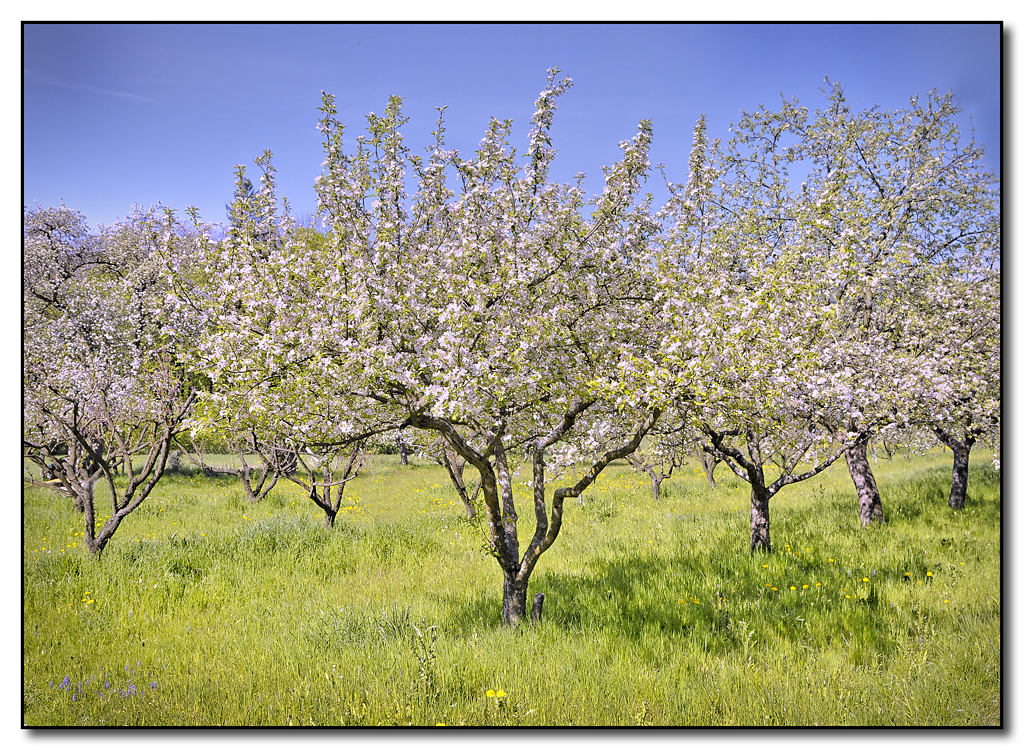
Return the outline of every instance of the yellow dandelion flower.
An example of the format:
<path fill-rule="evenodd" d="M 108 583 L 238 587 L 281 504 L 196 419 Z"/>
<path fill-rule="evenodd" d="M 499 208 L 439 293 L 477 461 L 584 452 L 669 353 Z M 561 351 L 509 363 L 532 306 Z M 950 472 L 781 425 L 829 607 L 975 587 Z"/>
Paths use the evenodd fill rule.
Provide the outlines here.
<path fill-rule="evenodd" d="M 790 588 L 790 590 L 796 590 L 796 586 L 795 585 L 791 585 Z"/>
<path fill-rule="evenodd" d="M 488 697 L 494 698 L 497 695 L 493 689 L 490 689 L 486 691 L 487 698 Z"/>
<path fill-rule="evenodd" d="M 496 697 L 501 698 L 506 696 L 506 692 L 502 690 L 498 690 L 496 694 Z"/>
<path fill-rule="evenodd" d="M 929 570 L 926 574 L 927 577 L 932 577 L 933 575 L 934 574 L 930 571 Z"/>
<path fill-rule="evenodd" d="M 801 587 L 804 589 L 808 589 L 809 587 L 809 585 L 807 584 L 805 584 Z"/>

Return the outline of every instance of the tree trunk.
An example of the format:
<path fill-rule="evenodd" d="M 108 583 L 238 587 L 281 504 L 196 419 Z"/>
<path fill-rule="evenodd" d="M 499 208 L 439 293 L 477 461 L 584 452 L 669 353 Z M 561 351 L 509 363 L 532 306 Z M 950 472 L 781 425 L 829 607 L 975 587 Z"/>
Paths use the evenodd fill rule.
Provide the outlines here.
<path fill-rule="evenodd" d="M 79 513 L 84 513 L 85 508 L 85 504 L 81 496 L 77 493 L 72 493 L 72 501 L 74 510 Z M 91 488 L 89 494 L 91 495 Z M 91 502 L 91 496 L 89 501 Z"/>
<path fill-rule="evenodd" d="M 408 465 L 408 449 L 406 444 L 400 435 L 397 439 L 397 445 L 399 452 L 400 457 L 401 465 L 404 466 Z"/>
<path fill-rule="evenodd" d="M 955 510 L 962 510 L 966 505 L 969 464 L 969 455 L 976 440 L 975 436 L 968 433 L 963 440 L 959 440 L 940 428 L 936 427 L 935 432 L 940 439 L 944 443 L 953 451 L 953 470 L 951 488 L 949 499 L 949 507 Z"/>
<path fill-rule="evenodd" d="M 701 452 L 701 461 L 709 486 L 713 489 L 717 488 L 714 475 L 719 459 L 705 452 Z"/>
<path fill-rule="evenodd" d="M 770 497 L 767 489 L 755 482 L 751 482 L 751 531 L 750 546 L 751 554 L 758 551 L 771 552 L 769 505 Z"/>
<path fill-rule="evenodd" d="M 660 486 L 663 480 L 661 476 L 651 473 L 651 481 L 652 499 L 657 504 L 660 500 Z"/>
<path fill-rule="evenodd" d="M 499 440 L 495 448 L 495 468 L 502 501 L 502 530 L 510 559 L 518 566 L 520 559 L 517 525 L 518 517 L 515 505 L 512 483 L 512 476 L 508 466 L 505 451 Z"/>
<path fill-rule="evenodd" d="M 956 510 L 962 510 L 966 505 L 969 465 L 969 457 L 973 441 L 967 442 L 952 440 L 950 446 L 953 452 L 953 469 L 951 489 L 949 499 L 949 507 Z"/>
<path fill-rule="evenodd" d="M 534 596 L 531 614 L 531 622 L 535 624 L 539 623 L 541 619 L 543 606 L 545 598 L 545 593 L 538 593 Z"/>
<path fill-rule="evenodd" d="M 478 480 L 474 492 L 472 496 L 469 496 L 468 492 L 465 493 L 463 500 L 468 521 L 469 520 L 476 520 L 477 516 L 476 506 L 474 504 L 479 494 L 481 486 L 480 480 Z"/>
<path fill-rule="evenodd" d="M 449 454 L 447 449 L 443 449 L 441 455 L 441 462 L 445 467 L 460 498 L 464 505 L 466 515 L 469 520 L 476 520 L 476 510 L 473 504 L 480 487 L 479 481 L 472 500 L 469 496 L 464 479 L 465 460 L 457 456 L 453 457 Z"/>
<path fill-rule="evenodd" d="M 516 628 L 527 616 L 527 604 L 528 580 L 521 581 L 511 572 L 505 571 L 503 587 L 503 602 L 502 611 L 503 623 L 507 626 Z"/>
<path fill-rule="evenodd" d="M 86 545 L 94 559 L 99 559 L 107 544 L 119 526 L 124 517 L 116 512 L 104 525 L 96 536 L 86 533 Z M 92 515 L 91 508 L 87 511 L 87 515 Z"/>
<path fill-rule="evenodd" d="M 867 458 L 867 446 L 863 442 L 848 447 L 845 455 L 851 477 L 857 489 L 862 527 L 866 527 L 874 523 L 884 523 L 884 517 L 880 494 Z"/>

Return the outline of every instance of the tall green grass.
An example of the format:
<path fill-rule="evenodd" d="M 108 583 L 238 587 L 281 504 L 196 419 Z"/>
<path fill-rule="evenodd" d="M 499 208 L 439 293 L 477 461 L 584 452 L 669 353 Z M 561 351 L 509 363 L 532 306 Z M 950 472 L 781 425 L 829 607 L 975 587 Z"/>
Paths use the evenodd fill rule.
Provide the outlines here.
<path fill-rule="evenodd" d="M 29 726 L 60 725 L 767 725 L 993 725 L 1001 723 L 1000 483 L 983 454 L 972 463 L 969 508 L 957 513 L 946 507 L 951 458 L 939 452 L 909 460 L 880 461 L 875 468 L 889 522 L 880 528 L 860 529 L 853 485 L 841 466 L 782 492 L 772 501 L 773 554 L 749 555 L 748 487 L 721 471 L 714 491 L 694 467 L 663 484 L 661 502 L 653 504 L 646 478 L 615 465 L 567 512 L 563 531 L 534 574 L 530 591 L 547 593 L 543 622 L 511 632 L 500 625 L 501 579 L 479 526 L 468 522 L 442 468 L 421 464 L 401 468 L 396 457 L 376 456 L 349 487 L 335 529 L 323 529 L 318 509 L 296 488 L 282 485 L 263 503 L 250 505 L 232 481 L 180 474 L 166 476 L 150 499 L 124 522 L 100 560 L 90 560 L 78 540 L 82 521 L 65 498 L 29 487 L 24 492 L 24 723 Z M 515 487 L 529 516 L 528 472 L 522 471 Z"/>

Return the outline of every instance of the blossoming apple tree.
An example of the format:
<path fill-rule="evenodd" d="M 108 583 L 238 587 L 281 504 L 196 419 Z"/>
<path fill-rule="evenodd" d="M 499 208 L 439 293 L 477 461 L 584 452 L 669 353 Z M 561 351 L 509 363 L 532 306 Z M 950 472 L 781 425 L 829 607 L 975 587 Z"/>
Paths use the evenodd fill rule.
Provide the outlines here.
<path fill-rule="evenodd" d="M 281 477 L 300 486 L 324 514 L 324 526 L 332 526 L 341 505 L 346 483 L 354 477 L 364 458 L 364 440 L 397 427 L 399 423 L 370 401 L 347 393 L 346 382 L 320 354 L 320 320 L 327 316 L 328 286 L 345 268 L 325 265 L 324 237 L 312 228 L 296 226 L 286 206 L 279 210 L 271 152 L 267 151 L 254 161 L 262 172 L 259 191 L 253 190 L 242 166 L 237 167 L 235 199 L 229 207 L 231 223 L 223 241 L 204 244 L 197 271 L 187 278 L 178 273 L 174 296 L 178 304 L 202 324 L 190 363 L 210 380 L 188 422 L 194 438 L 213 437 L 236 448 L 242 466 L 237 470 L 248 498 L 254 501 L 267 494 Z M 245 452 L 259 456 L 258 474 L 253 485 Z"/>
<path fill-rule="evenodd" d="M 183 363 L 182 353 L 191 340 L 190 322 L 167 306 L 161 269 L 164 255 L 177 253 L 194 241 L 169 211 L 136 211 L 131 217 L 92 236 L 82 216 L 63 207 L 46 209 L 33 207 L 24 213 L 24 328 L 23 371 L 25 455 L 43 469 L 50 482 L 71 496 L 84 517 L 84 541 L 91 554 L 99 556 L 123 520 L 148 497 L 163 474 L 171 445 L 195 399 L 197 382 Z M 97 518 L 96 500 L 109 502 L 109 514 Z M 98 484 L 106 497 L 97 496 Z"/>
<path fill-rule="evenodd" d="M 992 345 L 980 346 L 971 366 L 959 367 L 940 339 L 978 339 L 953 327 L 956 315 L 941 314 L 934 278 L 955 276 L 977 285 L 984 274 L 954 269 L 998 266 L 998 199 L 980 165 L 981 151 L 972 144 L 961 144 L 952 119 L 957 111 L 950 98 L 932 95 L 900 112 L 852 112 L 839 85 L 832 85 L 828 106 L 812 115 L 794 99 L 775 112 L 762 107 L 742 117 L 727 148 L 707 145 L 703 122 L 698 125 L 688 186 L 676 189 L 667 209 L 674 225 L 666 245 L 687 248 L 670 262 L 694 283 L 688 303 L 706 297 L 686 319 L 714 322 L 702 339 L 707 352 L 689 352 L 692 361 L 724 363 L 723 353 L 733 352 L 740 367 L 723 369 L 713 388 L 708 450 L 727 458 L 724 437 L 745 438 L 744 475 L 757 478 L 752 453 L 764 451 L 761 428 L 751 431 L 739 425 L 772 404 L 779 428 L 806 424 L 824 449 L 830 431 L 834 446 L 843 447 L 858 494 L 862 525 L 883 521 L 881 500 L 867 461 L 867 444 L 923 419 L 922 413 L 940 414 L 935 401 L 952 405 L 985 363 L 993 364 Z M 973 323 L 998 332 L 998 304 L 978 286 L 978 294 L 957 297 L 961 302 L 972 299 Z M 922 379 L 936 353 L 946 370 L 957 370 L 962 377 Z M 737 423 L 724 432 L 711 425 L 731 412 Z M 787 440 L 803 446 L 812 434 L 792 434 Z M 734 401 L 740 392 L 758 395 L 753 402 Z M 981 382 L 999 382 L 990 365 Z M 825 451 L 821 469 L 835 452 Z M 910 334 L 910 320 L 921 322 Z"/>
<path fill-rule="evenodd" d="M 513 626 L 527 617 L 529 576 L 561 531 L 565 498 L 579 496 L 610 462 L 632 452 L 657 420 L 669 375 L 651 356 L 657 342 L 647 244 L 657 227 L 639 190 L 648 172 L 649 122 L 643 121 L 634 139 L 621 144 L 622 159 L 606 169 L 604 193 L 588 202 L 579 185 L 551 181 L 552 121 L 557 100 L 572 84 L 552 71 L 535 107 L 528 147 L 522 159 L 510 144 L 511 121 L 493 120 L 472 159 L 446 148 L 441 117 L 425 159 L 411 154 L 403 142 L 401 100 L 393 96 L 382 115 L 371 113 L 352 153 L 345 153 L 332 97 L 324 95 L 321 124 L 327 157 L 316 186 L 329 232 L 329 267 L 346 271 L 323 286 L 328 299 L 317 333 L 325 356 L 365 399 L 401 413 L 407 426 L 434 433 L 479 473 L 488 548 L 503 573 L 503 621 Z M 512 475 L 523 458 L 530 459 L 535 533 L 521 545 Z M 407 192 L 407 173 L 411 170 L 416 188 Z M 544 599 L 534 599 L 535 616 Z"/>
<path fill-rule="evenodd" d="M 793 211 L 806 230 L 808 251 L 824 256 L 837 272 L 827 298 L 838 310 L 835 340 L 827 351 L 829 378 L 843 378 L 851 402 L 845 429 L 877 434 L 921 421 L 923 414 L 945 414 L 957 403 L 971 402 L 979 417 L 958 420 L 976 437 L 992 424 L 991 396 L 982 407 L 974 382 L 998 383 L 998 347 L 990 344 L 999 331 L 998 293 L 992 294 L 991 279 L 998 274 L 999 224 L 996 179 L 984 169 L 982 147 L 962 139 L 954 118 L 959 112 L 951 94 L 913 97 L 905 109 L 854 111 L 839 84 L 826 80 L 828 105 L 811 114 L 795 100 L 786 102 L 774 116 L 790 141 L 771 150 L 774 158 L 791 155 L 805 176 Z M 866 441 L 857 441 L 847 451 L 847 461 L 861 500 L 861 520 L 864 525 L 883 519 L 881 502 L 866 456 Z"/>
<path fill-rule="evenodd" d="M 668 228 L 662 240 L 658 259 L 664 319 L 671 321 L 662 348 L 675 366 L 689 375 L 694 426 L 703 433 L 703 450 L 722 461 L 751 487 L 751 551 L 771 550 L 769 502 L 784 486 L 814 477 L 834 462 L 862 435 L 838 429 L 843 415 L 842 391 L 830 380 L 824 353 L 830 344 L 836 309 L 827 302 L 827 290 L 836 273 L 823 258 L 807 251 L 804 227 L 791 220 L 793 202 L 786 188 L 786 155 L 773 156 L 781 124 L 760 112 L 743 118 L 728 149 L 707 140 L 704 118 L 696 125 L 688 182 L 681 186 L 668 184 L 673 195 L 662 213 Z"/>
<path fill-rule="evenodd" d="M 994 247 L 991 253 L 964 256 L 956 261 L 931 270 L 922 286 L 926 302 L 907 323 L 909 345 L 919 352 L 916 358 L 916 424 L 929 426 L 941 442 L 951 449 L 953 456 L 952 478 L 948 505 L 955 510 L 963 509 L 966 503 L 970 451 L 979 440 L 986 440 L 992 447 L 997 467 L 1000 438 L 1001 402 L 1001 290 L 998 253 Z"/>

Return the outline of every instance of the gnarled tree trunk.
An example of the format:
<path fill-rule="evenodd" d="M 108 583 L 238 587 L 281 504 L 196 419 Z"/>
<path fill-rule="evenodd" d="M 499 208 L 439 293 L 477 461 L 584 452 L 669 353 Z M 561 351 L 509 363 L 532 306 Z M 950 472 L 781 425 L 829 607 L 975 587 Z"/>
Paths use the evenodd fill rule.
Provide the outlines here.
<path fill-rule="evenodd" d="M 700 454 L 700 460 L 710 487 L 716 489 L 716 482 L 714 476 L 715 471 L 720 459 L 706 452 L 701 451 Z"/>
<path fill-rule="evenodd" d="M 652 472 L 649 473 L 651 481 L 652 500 L 656 503 L 660 501 L 660 488 L 663 478 L 660 473 Z"/>
<path fill-rule="evenodd" d="M 768 490 L 764 487 L 762 482 L 751 482 L 751 524 L 750 549 L 751 553 L 760 551 L 771 552 L 770 525 L 770 511 L 769 507 L 770 497 Z"/>
<path fill-rule="evenodd" d="M 961 510 L 966 506 L 970 452 L 977 438 L 968 431 L 962 440 L 936 426 L 934 430 L 941 441 L 947 445 L 953 452 L 953 468 L 951 488 L 948 504 L 953 510 Z"/>
<path fill-rule="evenodd" d="M 503 594 L 502 617 L 505 624 L 511 626 L 515 626 L 524 621 L 527 615 L 528 579 L 519 579 L 514 571 L 505 571 L 503 587 Z"/>
<path fill-rule="evenodd" d="M 952 447 L 954 461 L 951 488 L 948 504 L 950 508 L 960 510 L 964 508 L 966 503 L 968 482 L 970 446 L 965 443 L 959 443 Z"/>
<path fill-rule="evenodd" d="M 603 453 L 573 486 L 556 488 L 551 499 L 551 512 L 549 517 L 546 493 L 544 451 L 563 438 L 576 422 L 577 417 L 593 405 L 594 401 L 574 401 L 556 427 L 549 434 L 533 441 L 533 494 L 536 523 L 534 534 L 521 559 L 511 475 L 501 433 L 490 437 L 489 446 L 493 459 L 473 449 L 450 423 L 419 413 L 411 415 L 408 423 L 415 428 L 435 430 L 441 434 L 452 449 L 480 472 L 480 487 L 483 497 L 483 513 L 487 524 L 490 550 L 503 571 L 502 618 L 506 626 L 515 627 L 524 621 L 528 612 L 535 623 L 540 619 L 544 598 L 540 593 L 534 597 L 532 612 L 528 608 L 528 590 L 530 577 L 541 555 L 553 544 L 561 528 L 564 498 L 578 497 L 589 487 L 608 464 L 633 453 L 660 416 L 662 410 L 654 408 L 627 443 Z"/>
<path fill-rule="evenodd" d="M 880 494 L 867 458 L 867 443 L 857 443 L 847 448 L 845 455 L 850 474 L 857 490 L 862 528 L 875 523 L 884 523 L 884 517 Z"/>

